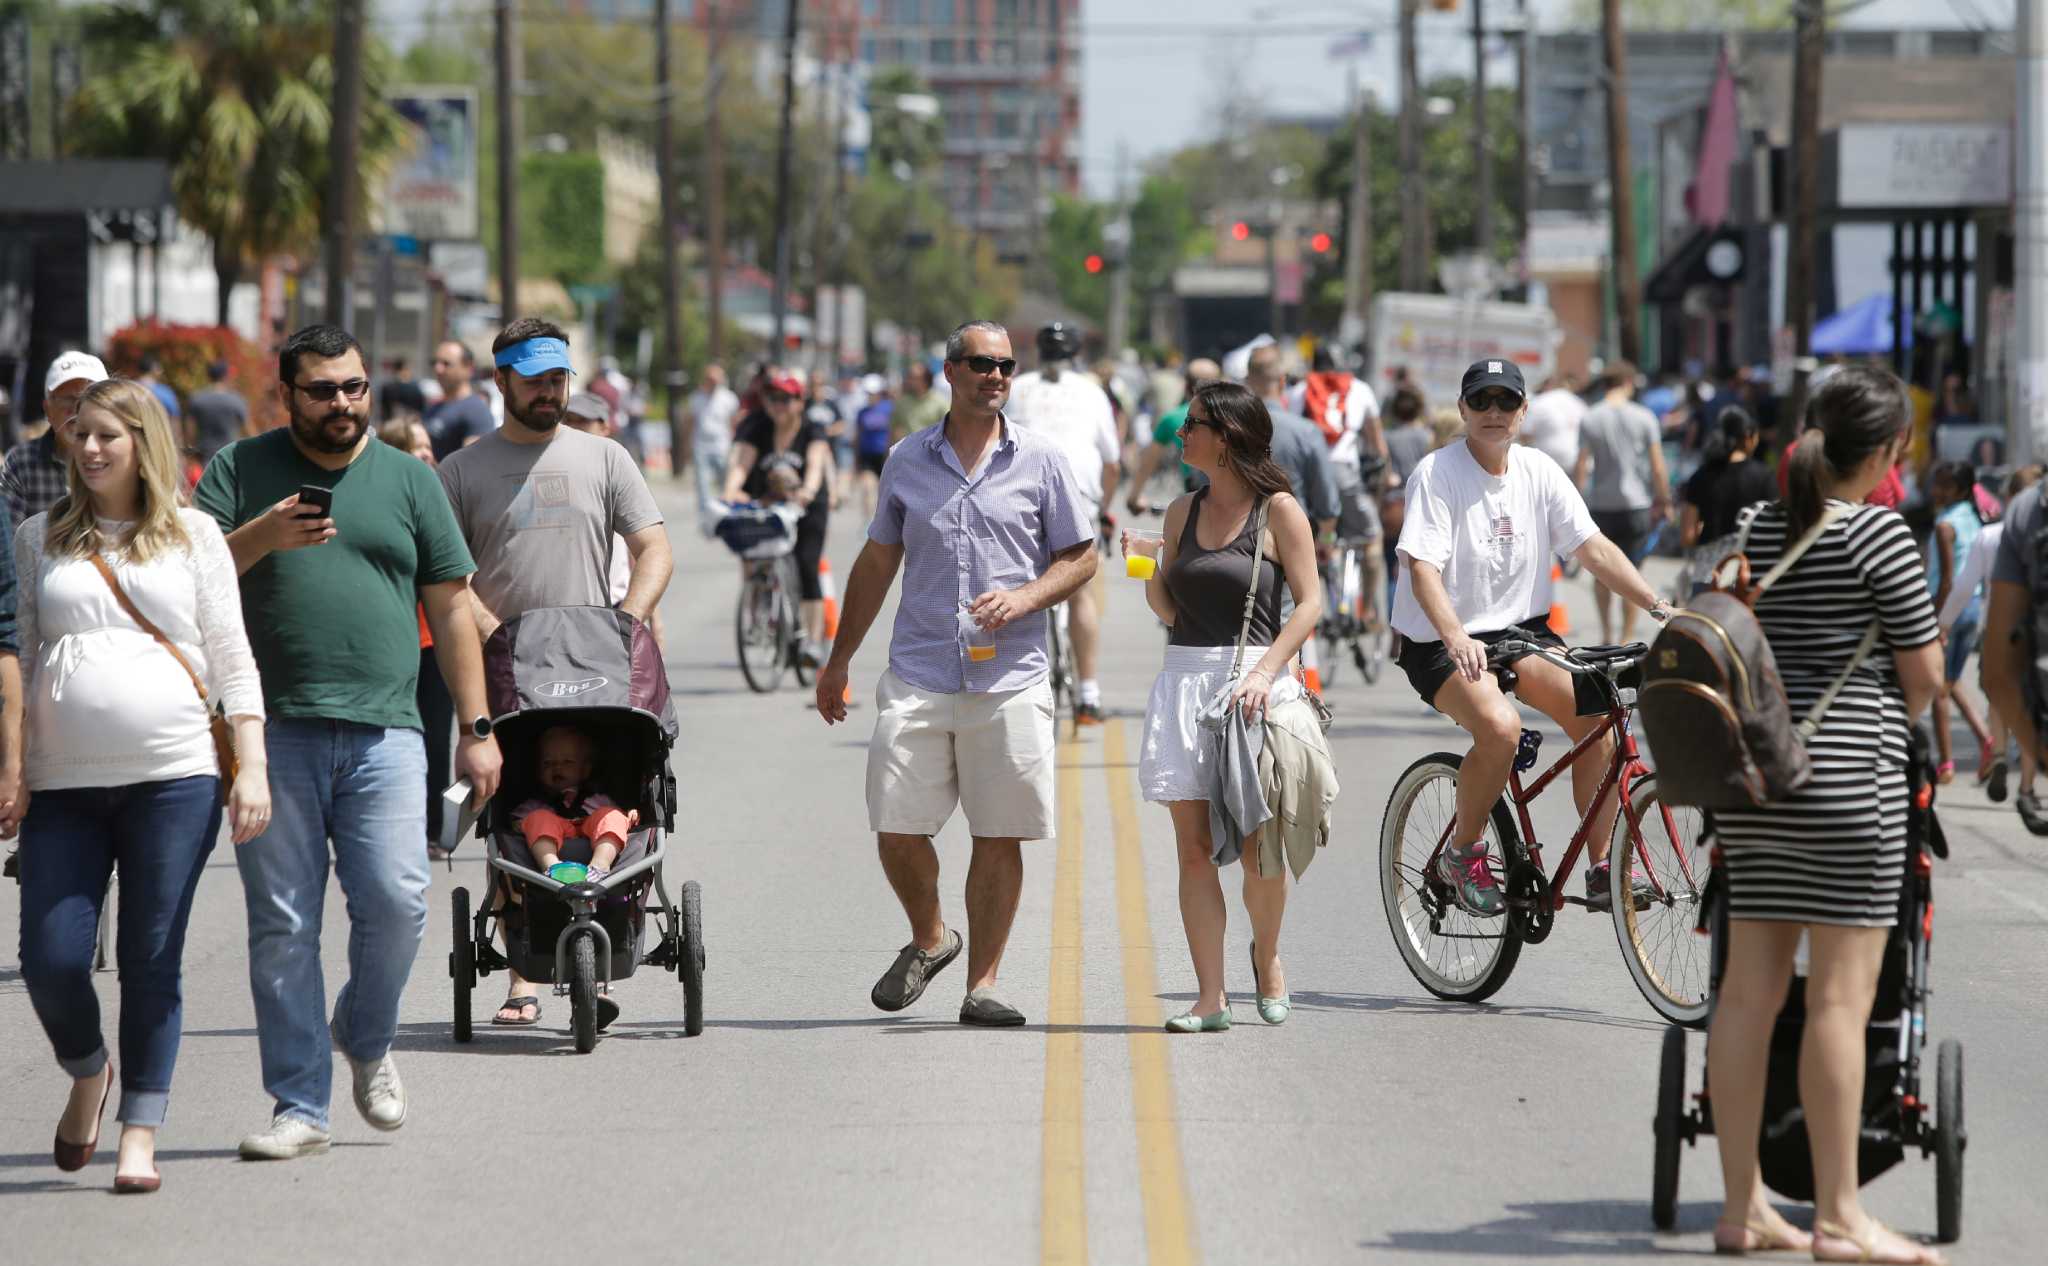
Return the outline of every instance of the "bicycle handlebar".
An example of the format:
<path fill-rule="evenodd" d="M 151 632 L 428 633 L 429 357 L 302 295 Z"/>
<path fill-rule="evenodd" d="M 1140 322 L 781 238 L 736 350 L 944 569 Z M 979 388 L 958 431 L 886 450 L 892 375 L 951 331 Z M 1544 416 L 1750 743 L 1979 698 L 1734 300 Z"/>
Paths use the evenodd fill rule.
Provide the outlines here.
<path fill-rule="evenodd" d="M 1610 647 L 1561 649 L 1520 639 L 1507 639 L 1489 646 L 1487 663 L 1490 670 L 1498 671 L 1511 667 L 1507 661 L 1531 654 L 1539 656 L 1575 675 L 1610 675 L 1639 661 L 1648 649 L 1646 644 L 1638 643 Z M 1610 652 L 1599 659 L 1586 659 L 1580 657 L 1592 652 Z"/>

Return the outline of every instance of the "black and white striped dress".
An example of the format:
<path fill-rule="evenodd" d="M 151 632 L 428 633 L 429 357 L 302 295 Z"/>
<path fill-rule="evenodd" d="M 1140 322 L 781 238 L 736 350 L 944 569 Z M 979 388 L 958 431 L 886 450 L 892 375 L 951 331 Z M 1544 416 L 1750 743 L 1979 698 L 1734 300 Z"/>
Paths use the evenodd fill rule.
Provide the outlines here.
<path fill-rule="evenodd" d="M 1862 505 L 1832 523 L 1806 555 L 1760 597 L 1754 610 L 1772 648 L 1796 720 L 1803 717 L 1847 664 L 1874 617 L 1882 623 L 1878 644 L 1846 684 L 1808 745 L 1815 776 L 1802 790 L 1761 810 L 1715 812 L 1729 878 L 1732 917 L 1853 926 L 1891 926 L 1896 920 L 1906 844 L 1908 721 L 1890 652 L 1932 643 L 1939 635 L 1920 557 L 1904 520 L 1887 508 Z M 1786 548 L 1788 520 L 1782 503 L 1772 503 L 1756 513 L 1746 552 L 1757 577 L 1774 564 Z"/>

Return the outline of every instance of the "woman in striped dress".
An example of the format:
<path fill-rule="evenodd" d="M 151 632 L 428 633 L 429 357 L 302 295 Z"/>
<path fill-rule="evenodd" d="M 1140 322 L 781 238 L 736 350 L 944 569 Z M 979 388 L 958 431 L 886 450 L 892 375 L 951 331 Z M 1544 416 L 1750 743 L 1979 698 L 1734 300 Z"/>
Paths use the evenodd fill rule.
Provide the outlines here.
<path fill-rule="evenodd" d="M 1873 621 L 1880 627 L 1876 647 L 1848 679 L 1810 743 L 1814 778 L 1797 792 L 1759 810 L 1715 814 L 1730 883 L 1728 954 L 1709 1038 L 1709 1065 L 1726 1195 L 1714 1242 L 1721 1251 L 1811 1248 L 1816 1260 L 1939 1263 L 1940 1255 L 1893 1233 L 1863 1211 L 1858 1194 L 1857 1149 L 1864 1086 L 1865 1036 L 1884 944 L 1897 916 L 1906 846 L 1908 729 L 1941 683 L 1938 628 L 1911 533 L 1896 512 L 1862 502 L 1887 475 L 1907 442 L 1908 403 L 1902 383 L 1882 369 L 1850 368 L 1831 376 L 1812 398 L 1808 430 L 1790 457 L 1788 498 L 1756 512 L 1745 552 L 1759 575 L 1831 509 L 1836 513 L 1813 547 L 1758 600 L 1754 611 L 1770 643 L 1795 718 L 1804 715 L 1848 665 Z M 1812 1241 L 1776 1214 L 1764 1197 L 1756 1159 L 1769 1037 L 1785 998 L 1801 933 L 1808 933 L 1811 954 L 1800 1084 L 1814 1156 L 1816 1221 Z"/>

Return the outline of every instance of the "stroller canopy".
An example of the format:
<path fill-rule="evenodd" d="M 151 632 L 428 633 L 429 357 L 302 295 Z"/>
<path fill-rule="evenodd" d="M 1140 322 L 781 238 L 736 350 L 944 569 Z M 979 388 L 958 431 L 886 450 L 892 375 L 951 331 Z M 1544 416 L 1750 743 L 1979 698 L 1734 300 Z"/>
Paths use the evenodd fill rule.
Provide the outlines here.
<path fill-rule="evenodd" d="M 487 698 L 495 722 L 523 713 L 551 710 L 631 709 L 655 721 L 671 741 L 679 734 L 665 667 L 650 630 L 630 615 L 610 607 L 580 606 L 533 609 L 505 622 L 489 638 L 484 649 Z"/>

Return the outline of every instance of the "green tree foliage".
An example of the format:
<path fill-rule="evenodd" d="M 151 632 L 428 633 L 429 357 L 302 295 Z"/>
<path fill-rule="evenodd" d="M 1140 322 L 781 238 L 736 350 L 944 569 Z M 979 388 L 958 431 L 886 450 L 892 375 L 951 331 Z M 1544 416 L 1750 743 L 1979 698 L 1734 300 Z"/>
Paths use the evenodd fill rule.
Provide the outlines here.
<path fill-rule="evenodd" d="M 609 273 L 604 251 L 603 163 L 594 153 L 528 153 L 520 164 L 519 198 L 522 227 L 531 226 L 532 233 L 522 235 L 522 273 L 554 277 L 564 285 L 596 283 Z"/>
<path fill-rule="evenodd" d="M 1176 176 L 1157 174 L 1146 177 L 1128 211 L 1131 235 L 1124 266 L 1129 269 L 1133 310 L 1150 296 L 1169 289 L 1175 269 L 1199 253 L 1207 238 L 1201 213 L 1184 182 Z M 1084 263 L 1089 254 L 1108 255 L 1103 230 L 1114 217 L 1114 206 L 1061 196 L 1047 225 L 1049 263 L 1060 298 L 1082 316 L 1098 323 L 1106 317 L 1111 270 L 1089 274 Z"/>
<path fill-rule="evenodd" d="M 944 138 L 942 120 L 936 115 L 925 116 L 903 108 L 902 99 L 930 95 L 930 89 L 911 67 L 895 65 L 879 68 L 869 82 L 867 94 L 871 125 L 870 168 L 885 173 L 918 176 L 933 170 L 939 160 Z"/>
<path fill-rule="evenodd" d="M 126 0 L 89 10 L 83 17 L 89 55 L 85 81 L 71 108 L 72 153 L 108 157 L 158 157 L 170 162 L 178 214 L 211 236 L 219 288 L 218 319 L 224 325 L 230 293 L 246 266 L 272 253 L 309 253 L 319 238 L 328 180 L 333 70 L 330 60 L 332 19 L 330 0 Z M 382 100 L 393 62 L 378 41 L 366 37 L 358 189 L 375 189 L 403 134 L 401 120 Z"/>

